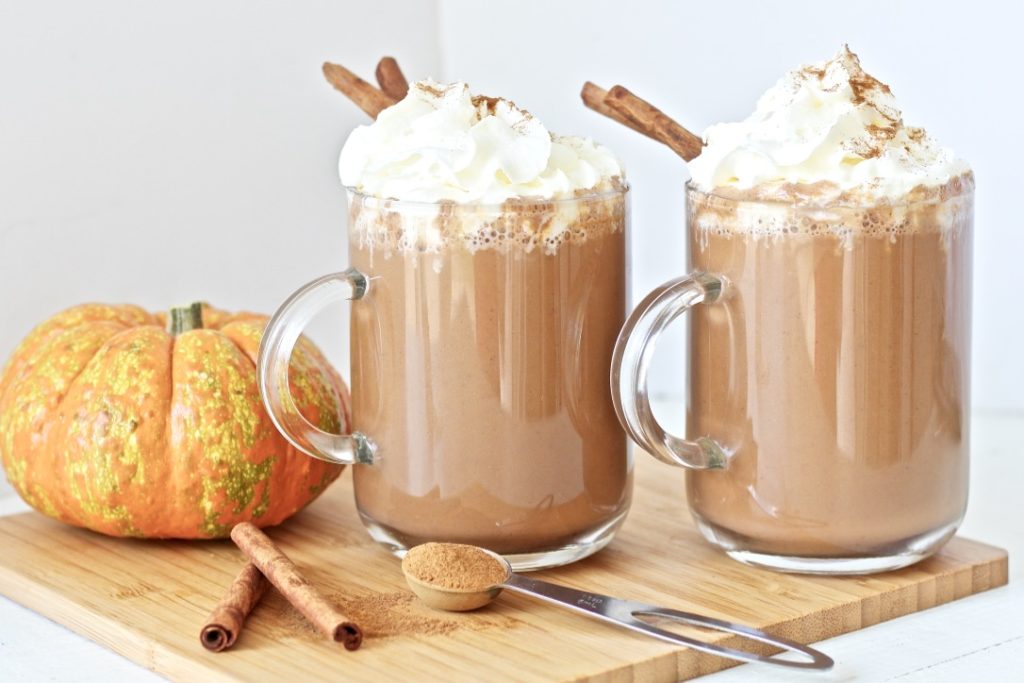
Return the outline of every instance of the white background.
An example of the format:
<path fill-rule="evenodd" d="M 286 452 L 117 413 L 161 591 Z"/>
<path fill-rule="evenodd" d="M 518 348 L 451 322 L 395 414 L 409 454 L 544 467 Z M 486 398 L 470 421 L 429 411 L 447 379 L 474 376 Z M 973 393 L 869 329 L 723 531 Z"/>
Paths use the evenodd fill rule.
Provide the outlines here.
<path fill-rule="evenodd" d="M 337 60 L 369 78 L 379 55 L 394 54 L 410 76 L 468 80 L 477 91 L 511 97 L 558 132 L 592 135 L 622 156 L 634 187 L 634 298 L 684 269 L 681 186 L 687 176 L 685 166 L 666 149 L 583 108 L 577 95 L 583 80 L 625 84 L 695 130 L 748 115 L 760 93 L 790 67 L 831 56 L 845 40 L 859 54 L 868 70 L 892 85 L 910 123 L 921 124 L 973 163 L 978 179 L 975 285 L 974 403 L 976 410 L 1024 412 L 1023 305 L 1015 284 L 1024 248 L 1018 172 L 1022 153 L 1019 10 L 996 10 L 997 3 L 928 2 L 786 3 L 586 2 L 442 0 L 438 2 L 243 1 L 139 3 L 126 0 L 0 2 L 0 358 L 4 358 L 33 325 L 62 308 L 84 301 L 135 302 L 155 310 L 200 297 L 226 308 L 271 311 L 296 285 L 345 264 L 344 199 L 336 177 L 336 156 L 347 133 L 367 117 L 323 82 L 319 66 L 324 59 Z M 665 342 L 657 362 L 656 391 L 679 396 L 682 388 L 682 334 Z M 319 321 L 312 332 L 339 366 L 348 367 L 341 307 Z"/>

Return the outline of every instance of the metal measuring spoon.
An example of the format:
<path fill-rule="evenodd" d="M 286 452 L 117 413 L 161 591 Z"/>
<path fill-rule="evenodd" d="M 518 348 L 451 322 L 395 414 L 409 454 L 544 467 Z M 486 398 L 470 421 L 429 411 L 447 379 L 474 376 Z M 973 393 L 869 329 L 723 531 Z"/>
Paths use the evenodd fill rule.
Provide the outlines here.
<path fill-rule="evenodd" d="M 522 576 L 513 572 L 508 562 L 501 556 L 485 549 L 473 547 L 489 556 L 506 571 L 504 581 L 484 589 L 451 589 L 421 580 L 411 573 L 403 562 L 403 572 L 410 588 L 425 603 L 431 607 L 447 611 L 466 611 L 476 609 L 490 603 L 505 589 L 510 589 L 661 640 L 718 656 L 741 661 L 804 669 L 826 670 L 832 668 L 834 661 L 822 652 L 785 638 L 771 635 L 760 629 L 700 615 L 578 590 Z M 662 629 L 641 620 L 637 616 L 655 617 L 733 634 L 789 651 L 806 658 L 798 661 L 786 660 L 708 643 Z"/>

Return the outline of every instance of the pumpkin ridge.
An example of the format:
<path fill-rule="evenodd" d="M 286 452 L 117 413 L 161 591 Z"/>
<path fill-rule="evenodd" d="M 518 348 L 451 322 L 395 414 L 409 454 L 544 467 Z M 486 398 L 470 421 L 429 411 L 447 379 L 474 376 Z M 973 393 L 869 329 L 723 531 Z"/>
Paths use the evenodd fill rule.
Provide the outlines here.
<path fill-rule="evenodd" d="M 259 388 L 258 371 L 258 359 L 251 349 L 234 336 L 236 328 L 228 329 L 235 325 L 240 328 L 247 324 L 257 324 L 260 331 L 259 336 L 262 337 L 262 330 L 269 319 L 265 316 L 254 315 L 243 318 L 237 317 L 247 315 L 243 312 L 227 316 L 217 330 L 239 353 L 243 357 L 247 359 L 254 375 L 259 400 L 262 407 L 262 395 Z M 274 466 L 295 457 L 290 443 L 284 442 L 284 452 L 275 452 L 268 456 L 266 460 L 256 467 L 267 467 L 262 472 L 262 478 L 265 482 L 259 502 L 252 509 L 253 522 L 261 526 L 257 520 L 272 511 L 270 497 L 272 484 L 278 469 Z M 283 441 L 284 437 L 277 433 L 277 441 Z M 276 428 L 271 424 L 268 429 L 276 433 Z M 304 466 L 308 469 L 310 463 L 303 461 Z M 244 328 L 237 331 L 244 336 Z M 272 523 L 276 515 L 269 515 Z M 305 454 L 298 454 L 305 460 Z M 254 349 L 258 354 L 258 346 Z"/>
<path fill-rule="evenodd" d="M 78 371 L 68 383 L 65 391 L 59 398 L 52 411 L 52 417 L 60 414 L 68 395 L 69 395 L 92 361 L 98 354 L 116 338 L 137 328 L 127 327 L 126 328 L 114 334 L 101 344 L 96 350 L 93 355 Z"/>
<path fill-rule="evenodd" d="M 164 457 L 170 465 L 168 477 L 168 482 L 172 484 L 174 490 L 181 490 L 177 481 L 177 472 L 180 468 L 177 448 L 174 439 L 174 418 L 173 409 L 175 405 L 175 381 L 174 383 L 176 356 L 175 349 L 178 341 L 176 337 L 171 337 L 171 341 L 167 366 L 168 374 L 166 378 L 167 388 L 166 394 L 168 411 L 164 421 Z M 180 501 L 174 500 L 170 505 L 169 513 L 175 515 L 182 514 L 179 510 Z M 155 313 L 154 315 L 160 324 L 159 317 Z M 160 328 L 166 330 L 162 323 Z"/>
<path fill-rule="evenodd" d="M 49 335 L 40 341 L 48 346 L 42 350 L 48 351 L 50 347 L 55 346 L 69 336 L 81 333 L 85 327 L 97 324 L 121 324 L 118 320 L 91 320 L 74 326 L 54 327 Z M 13 372 L 15 359 L 23 349 L 18 345 L 5 365 L 0 380 L 0 403 L 8 389 L 13 389 L 16 383 L 26 379 L 35 372 L 38 368 L 34 365 L 23 368 L 21 374 L 17 377 L 8 377 L 8 371 Z M 84 369 L 85 364 L 67 384 L 69 389 L 73 382 Z M 131 328 L 125 327 L 123 331 Z M 112 337 L 121 332 L 116 332 Z"/>
<path fill-rule="evenodd" d="M 202 536 L 213 537 L 226 535 L 233 523 L 248 514 L 254 517 L 268 503 L 270 477 L 277 457 L 272 448 L 275 433 L 269 421 L 261 417 L 263 408 L 248 357 L 229 337 L 216 330 L 206 329 L 189 331 L 175 338 L 174 354 L 181 367 L 175 366 L 175 406 L 179 411 L 181 433 L 174 441 L 198 476 L 190 482 L 202 517 L 197 530 Z"/>
<path fill-rule="evenodd" d="M 209 328 L 223 331 L 231 325 L 239 323 L 258 323 L 263 329 L 269 320 L 269 316 L 263 314 L 247 311 L 240 311 L 233 313 L 227 314 L 216 320 L 216 325 Z"/>
<path fill-rule="evenodd" d="M 44 346 L 30 365 L 24 368 L 21 375 L 7 384 L 4 395 L 0 397 L 0 409 L 4 413 L 18 406 L 23 410 L 32 405 L 32 394 L 15 392 L 8 399 L 6 391 L 14 388 L 17 383 L 23 390 L 25 381 L 39 383 L 41 378 L 49 378 L 52 383 L 53 373 L 59 373 L 60 364 L 53 365 L 49 359 L 50 355 L 59 353 L 67 348 L 73 348 L 75 343 L 90 342 L 90 336 L 103 331 L 112 325 L 124 326 L 119 320 L 106 319 L 89 321 L 73 327 L 65 327 L 45 338 Z M 23 435 L 33 426 L 28 422 L 17 424 L 18 416 L 13 421 L 4 414 L 0 414 L 0 435 L 9 441 L 10 448 L 0 448 L 3 464 L 14 487 L 31 506 L 51 511 L 58 509 L 49 497 L 44 500 L 39 495 L 39 483 L 36 479 L 37 470 L 46 469 L 40 467 L 40 460 L 52 456 L 45 448 L 42 453 L 34 453 L 30 456 L 24 455 L 19 459 L 14 437 L 19 434 Z M 45 435 L 52 429 L 57 415 L 66 398 L 99 350 L 112 338 L 125 330 L 122 329 L 112 334 L 98 344 L 87 359 L 82 358 L 81 366 L 67 378 L 62 378 L 63 388 L 55 403 L 41 406 L 42 414 L 38 428 L 30 430 L 37 435 Z M 65 515 L 56 515 L 60 519 L 64 519 Z M 39 386 L 34 386 L 36 390 L 43 391 Z M 53 392 L 52 386 L 46 389 Z"/>
<path fill-rule="evenodd" d="M 291 394 L 305 418 L 320 429 L 336 432 L 346 430 L 349 425 L 348 393 L 339 375 L 310 340 L 301 335 L 291 360 L 290 383 Z M 281 463 L 277 469 L 295 470 L 294 477 L 303 482 L 309 497 L 305 502 L 282 509 L 279 497 L 267 514 L 267 524 L 275 524 L 291 516 L 311 502 L 339 476 L 344 467 L 310 457 L 297 449 L 271 426 L 280 447 L 277 451 Z M 260 341 L 268 320 L 268 316 L 256 316 L 240 320 L 232 318 L 219 332 L 231 340 L 251 362 L 255 373 Z M 280 486 L 278 477 L 271 476 L 272 486 Z"/>
<path fill-rule="evenodd" d="M 55 460 L 63 463 L 66 482 L 64 508 L 93 529 L 116 535 L 143 536 L 138 523 L 150 507 L 136 504 L 163 479 L 161 469 L 164 458 L 146 456 L 162 445 L 148 437 L 162 432 L 159 420 L 166 415 L 160 395 L 159 357 L 163 355 L 154 343 L 168 344 L 166 333 L 151 326 L 138 326 L 116 333 L 99 348 L 65 396 L 62 403 L 73 397 L 81 403 L 52 413 Z"/>
<path fill-rule="evenodd" d="M 146 319 L 153 320 L 153 315 L 141 308 L 131 304 L 113 304 L 86 303 L 64 309 L 31 330 L 14 349 L 0 371 L 0 399 L 14 381 L 12 371 L 19 361 L 24 361 L 24 356 L 32 347 L 50 343 L 54 338 L 71 331 L 80 330 L 82 327 L 98 323 L 111 323 L 120 325 L 127 329 L 145 323 Z M 98 313 L 107 315 L 94 315 Z"/>

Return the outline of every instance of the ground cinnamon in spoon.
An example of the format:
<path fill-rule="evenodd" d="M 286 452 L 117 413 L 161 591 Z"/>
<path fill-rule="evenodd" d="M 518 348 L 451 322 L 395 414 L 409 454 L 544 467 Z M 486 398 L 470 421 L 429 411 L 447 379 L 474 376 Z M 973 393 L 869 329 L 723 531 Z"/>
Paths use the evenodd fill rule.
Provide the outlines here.
<path fill-rule="evenodd" d="M 469 545 L 446 543 L 427 543 L 410 549 L 403 560 L 402 565 L 403 571 L 422 582 L 441 589 L 474 592 L 483 591 L 505 582 L 508 574 L 507 567 L 499 560 L 477 547 Z"/>

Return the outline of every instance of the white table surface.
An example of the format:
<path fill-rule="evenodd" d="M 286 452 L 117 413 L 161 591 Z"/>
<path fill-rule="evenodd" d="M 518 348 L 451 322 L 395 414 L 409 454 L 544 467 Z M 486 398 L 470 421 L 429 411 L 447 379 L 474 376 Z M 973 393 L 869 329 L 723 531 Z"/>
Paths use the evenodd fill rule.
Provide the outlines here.
<path fill-rule="evenodd" d="M 833 657 L 838 664 L 830 673 L 818 674 L 778 671 L 767 667 L 741 666 L 699 679 L 711 683 L 739 681 L 899 681 L 903 683 L 981 682 L 1024 681 L 1024 574 L 1018 561 L 1024 556 L 1024 416 L 979 414 L 972 419 L 971 501 L 960 534 L 1006 548 L 1010 553 L 1010 585 L 818 643 L 818 647 Z M 0 597 L 0 681 L 139 681 L 160 680 L 158 676 L 107 649 L 7 599 Z M 17 513 L 28 509 L 12 492 L 5 482 L 0 482 L 0 515 Z"/>

